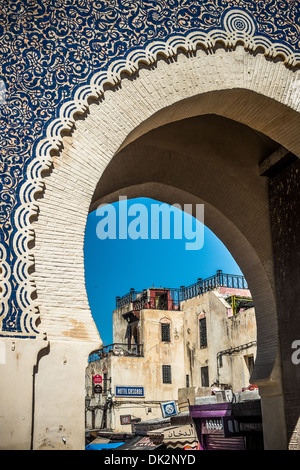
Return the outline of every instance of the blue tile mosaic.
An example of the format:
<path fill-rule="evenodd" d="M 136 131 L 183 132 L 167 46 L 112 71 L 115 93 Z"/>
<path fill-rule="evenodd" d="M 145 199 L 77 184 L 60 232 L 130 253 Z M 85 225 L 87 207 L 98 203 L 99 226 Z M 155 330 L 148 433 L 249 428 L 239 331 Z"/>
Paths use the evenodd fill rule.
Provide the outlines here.
<path fill-rule="evenodd" d="M 114 60 L 124 57 L 136 50 L 142 49 L 155 41 L 165 41 L 173 36 L 190 34 L 193 30 L 206 32 L 232 29 L 238 33 L 246 28 L 266 41 L 282 44 L 283 50 L 298 55 L 300 51 L 300 1 L 276 0 L 242 0 L 160 0 L 156 1 L 146 0 L 103 0 L 2 0 L 0 15 L 0 221 L 2 228 L 0 235 L 0 252 L 2 263 L 2 299 L 0 314 L 0 335 L 34 337 L 39 333 L 34 324 L 33 318 L 34 309 L 29 298 L 34 289 L 23 267 L 18 266 L 18 254 L 16 249 L 17 220 L 16 214 L 31 195 L 20 194 L 20 189 L 26 180 L 28 166 L 34 157 L 37 145 L 44 137 L 48 123 L 59 116 L 61 106 L 73 97 L 75 92 L 83 85 L 89 82 L 96 72 L 107 70 Z M 25 239 L 22 234 L 17 242 L 21 246 Z M 225 15 L 234 10 L 234 15 Z"/>

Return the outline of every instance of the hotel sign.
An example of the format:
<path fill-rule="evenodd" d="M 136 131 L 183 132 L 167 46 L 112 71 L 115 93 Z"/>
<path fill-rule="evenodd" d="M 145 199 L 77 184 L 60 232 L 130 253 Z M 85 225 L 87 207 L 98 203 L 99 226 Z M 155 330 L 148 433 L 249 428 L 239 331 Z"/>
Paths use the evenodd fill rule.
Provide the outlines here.
<path fill-rule="evenodd" d="M 115 389 L 115 396 L 120 397 L 144 397 L 144 387 L 138 386 L 116 386 Z"/>

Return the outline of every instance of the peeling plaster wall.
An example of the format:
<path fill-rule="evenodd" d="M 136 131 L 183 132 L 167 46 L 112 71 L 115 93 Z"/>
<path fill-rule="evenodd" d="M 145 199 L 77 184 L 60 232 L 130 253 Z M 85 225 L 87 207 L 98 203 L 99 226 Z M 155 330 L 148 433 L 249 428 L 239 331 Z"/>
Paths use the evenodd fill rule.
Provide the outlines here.
<path fill-rule="evenodd" d="M 218 291 L 212 291 L 183 302 L 182 305 L 184 315 L 185 353 L 186 373 L 190 375 L 190 379 L 191 387 L 201 388 L 201 367 L 209 366 L 209 387 L 201 390 L 200 394 L 211 394 L 211 385 L 218 380 L 217 363 L 217 356 L 219 352 L 251 342 L 256 340 L 256 321 L 254 308 L 241 312 L 234 316 L 229 316 L 230 306 L 221 301 Z M 219 369 L 220 373 L 219 382 L 230 385 L 235 392 L 248 385 L 250 374 L 246 372 L 243 356 L 249 354 L 256 356 L 256 345 L 231 356 L 223 356 L 223 367 Z M 199 318 L 204 316 L 206 317 L 207 333 L 207 347 L 200 348 Z"/>

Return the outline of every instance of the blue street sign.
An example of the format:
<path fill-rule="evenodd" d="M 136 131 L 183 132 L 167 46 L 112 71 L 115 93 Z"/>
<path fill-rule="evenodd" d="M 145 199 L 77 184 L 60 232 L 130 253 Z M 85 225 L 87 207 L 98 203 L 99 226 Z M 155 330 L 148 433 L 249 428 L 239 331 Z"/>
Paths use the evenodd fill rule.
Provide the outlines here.
<path fill-rule="evenodd" d="M 138 386 L 116 386 L 115 392 L 115 396 L 132 397 L 143 397 L 144 395 L 144 387 Z"/>
<path fill-rule="evenodd" d="M 161 408 L 164 419 L 166 417 L 177 415 L 177 413 L 175 401 L 171 401 L 169 402 L 161 403 Z"/>

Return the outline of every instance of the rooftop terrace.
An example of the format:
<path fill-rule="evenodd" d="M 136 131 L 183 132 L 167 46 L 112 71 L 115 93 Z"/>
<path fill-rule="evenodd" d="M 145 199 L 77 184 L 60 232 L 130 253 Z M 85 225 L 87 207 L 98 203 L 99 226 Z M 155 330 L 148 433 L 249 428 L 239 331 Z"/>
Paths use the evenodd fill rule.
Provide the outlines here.
<path fill-rule="evenodd" d="M 221 287 L 244 290 L 248 289 L 248 285 L 244 275 L 226 274 L 219 270 L 218 270 L 215 275 L 205 279 L 199 278 L 196 283 L 188 286 L 182 286 L 179 288 L 168 288 L 164 287 L 144 289 L 143 291 L 137 291 L 134 289 L 130 289 L 130 292 L 121 297 L 116 297 L 116 308 L 120 308 L 133 303 L 133 310 L 139 310 L 143 308 L 147 308 L 165 310 L 180 310 L 180 302 L 187 300 L 214 289 Z"/>

